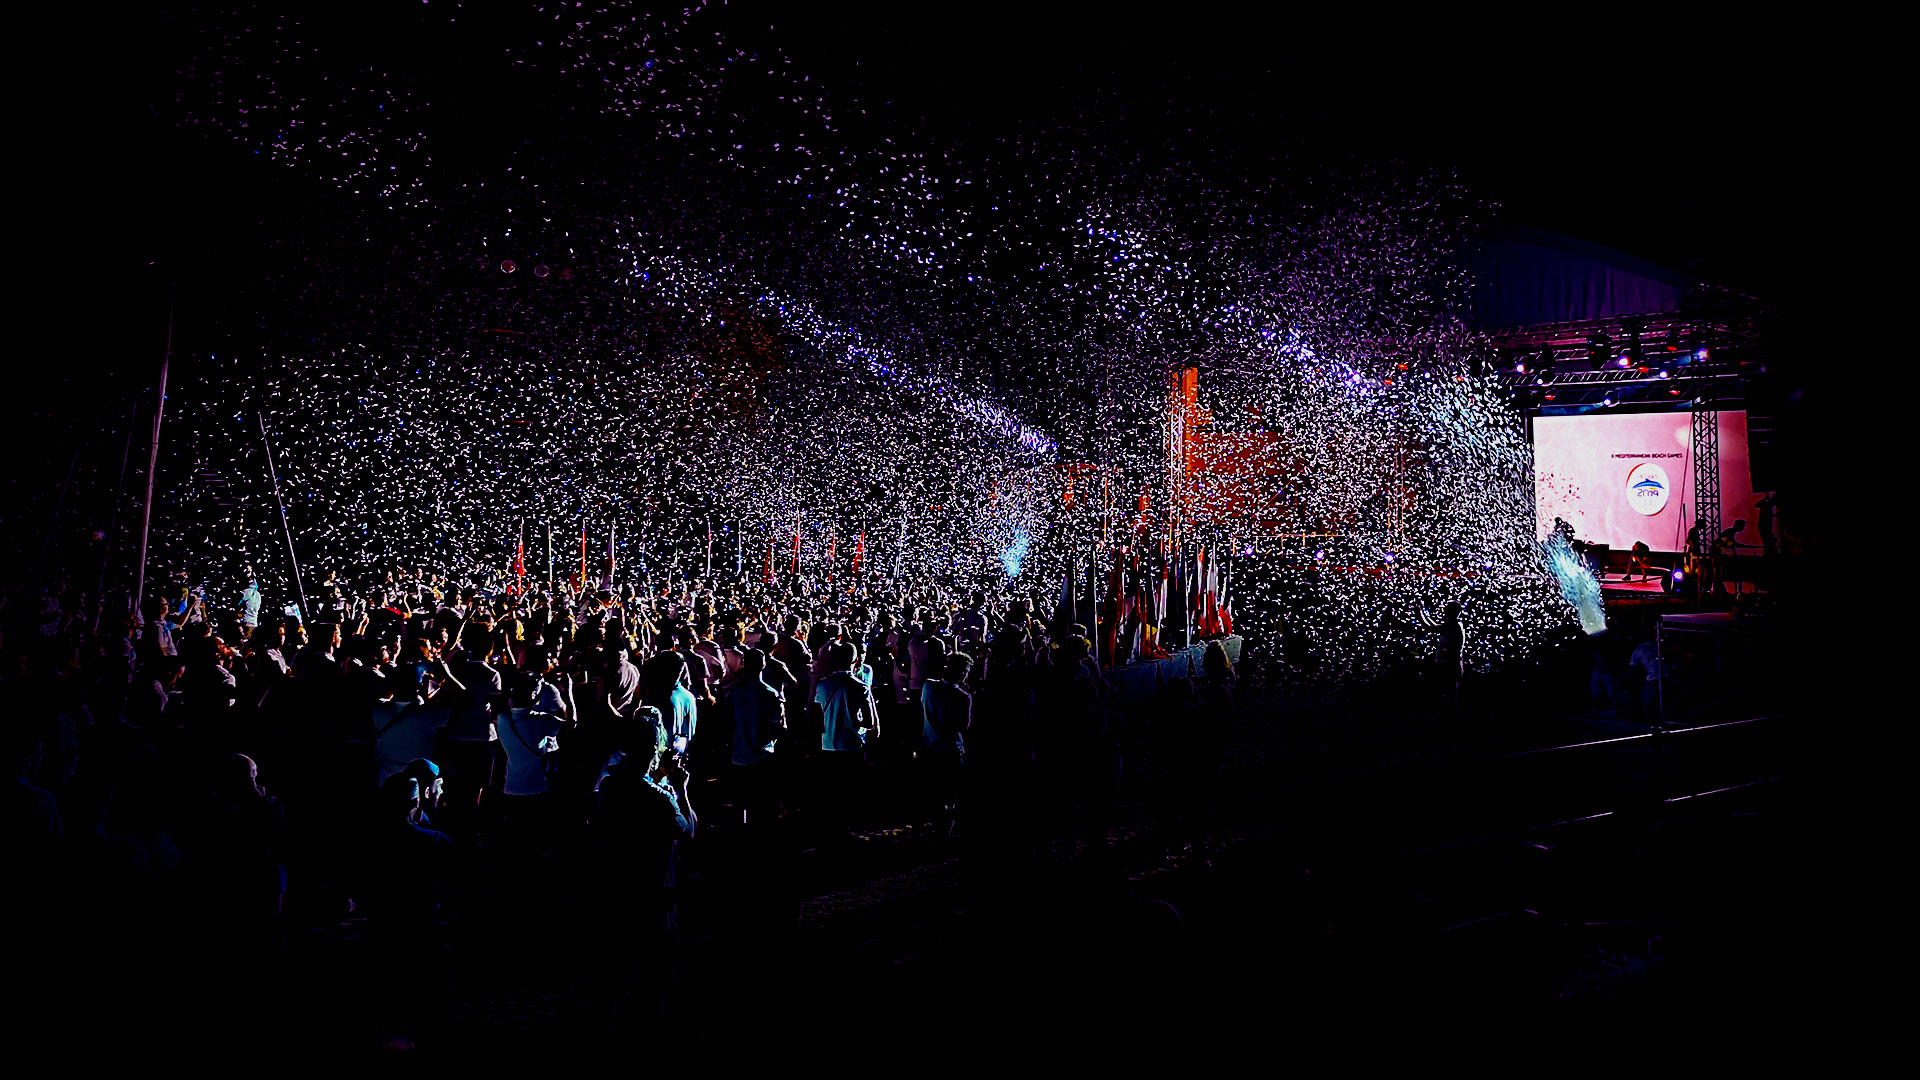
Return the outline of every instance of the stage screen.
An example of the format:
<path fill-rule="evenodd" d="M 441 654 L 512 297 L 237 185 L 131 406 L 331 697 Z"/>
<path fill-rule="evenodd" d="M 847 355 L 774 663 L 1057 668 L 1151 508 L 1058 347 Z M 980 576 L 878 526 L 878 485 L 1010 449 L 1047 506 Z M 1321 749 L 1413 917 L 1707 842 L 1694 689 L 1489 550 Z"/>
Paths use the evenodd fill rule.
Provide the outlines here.
<path fill-rule="evenodd" d="M 1606 412 L 1572 416 L 1538 416 L 1533 423 L 1538 535 L 1545 539 L 1558 516 L 1571 523 L 1577 539 L 1624 549 L 1639 540 L 1657 551 L 1681 551 L 1693 518 L 1695 480 L 1691 449 L 1691 415 L 1685 412 L 1635 413 Z M 1742 518 L 1749 524 L 1741 541 L 1757 544 L 1755 501 L 1749 468 L 1746 412 L 1724 410 L 1718 414 L 1719 454 L 1723 528 Z"/>

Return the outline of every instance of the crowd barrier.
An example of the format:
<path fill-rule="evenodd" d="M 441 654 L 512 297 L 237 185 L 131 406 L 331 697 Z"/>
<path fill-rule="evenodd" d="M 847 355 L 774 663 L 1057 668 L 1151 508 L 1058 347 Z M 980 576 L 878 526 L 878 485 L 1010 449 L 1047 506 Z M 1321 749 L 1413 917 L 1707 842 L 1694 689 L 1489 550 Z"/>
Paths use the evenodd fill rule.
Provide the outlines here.
<path fill-rule="evenodd" d="M 1165 659 L 1140 662 L 1109 670 L 1107 674 L 1121 700 L 1129 704 L 1149 700 L 1172 679 L 1196 677 L 1200 674 L 1205 642 L 1174 653 Z M 1230 661 L 1239 663 L 1244 639 L 1236 634 L 1220 639 Z"/>

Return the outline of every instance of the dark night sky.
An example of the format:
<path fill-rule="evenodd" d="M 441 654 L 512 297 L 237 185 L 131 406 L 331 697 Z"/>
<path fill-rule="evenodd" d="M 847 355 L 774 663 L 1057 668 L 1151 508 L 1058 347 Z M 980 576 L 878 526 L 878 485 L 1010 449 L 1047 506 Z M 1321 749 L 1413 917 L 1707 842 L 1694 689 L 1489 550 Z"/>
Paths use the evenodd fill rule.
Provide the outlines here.
<path fill-rule="evenodd" d="M 1503 206 L 1500 222 L 1569 234 L 1770 298 L 1790 285 L 1792 240 L 1780 232 L 1806 201 L 1805 182 L 1814 167 L 1803 142 L 1815 122 L 1811 66 L 1789 58 L 1785 45 L 1727 26 L 1542 25 L 1529 16 L 1530 39 L 1513 39 L 1514 27 L 1489 24 L 1384 27 L 1370 20 L 1343 27 L 1208 6 L 1184 12 L 1180 23 L 1117 21 L 1088 14 L 953 20 L 934 29 L 863 18 L 824 24 L 773 19 L 788 55 L 862 84 L 862 94 L 940 129 L 986 136 L 1087 100 L 1115 97 L 1175 128 L 1212 128 L 1240 147 L 1308 155 L 1396 158 L 1454 169 L 1473 191 Z"/>

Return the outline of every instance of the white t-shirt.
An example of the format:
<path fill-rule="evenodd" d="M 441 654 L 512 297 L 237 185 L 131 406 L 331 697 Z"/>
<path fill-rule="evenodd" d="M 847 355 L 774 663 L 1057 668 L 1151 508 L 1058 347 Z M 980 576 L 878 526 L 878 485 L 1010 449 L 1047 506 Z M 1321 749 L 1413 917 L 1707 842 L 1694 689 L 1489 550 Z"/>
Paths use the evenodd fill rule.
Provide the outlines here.
<path fill-rule="evenodd" d="M 554 714 L 514 708 L 501 717 L 497 725 L 500 745 L 506 750 L 509 761 L 503 789 L 503 794 L 518 795 L 540 794 L 547 791 L 547 755 L 558 748 L 557 734 L 561 729 L 562 719 Z"/>

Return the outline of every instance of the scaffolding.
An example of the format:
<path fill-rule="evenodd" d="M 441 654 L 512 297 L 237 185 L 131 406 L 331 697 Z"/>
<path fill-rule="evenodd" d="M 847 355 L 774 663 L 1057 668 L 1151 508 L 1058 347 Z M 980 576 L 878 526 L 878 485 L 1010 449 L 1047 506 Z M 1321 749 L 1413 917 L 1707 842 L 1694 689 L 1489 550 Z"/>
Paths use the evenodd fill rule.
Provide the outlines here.
<path fill-rule="evenodd" d="M 1721 528 L 1721 487 L 1719 461 L 1719 438 L 1717 405 L 1712 397 L 1702 396 L 1694 399 L 1691 417 L 1691 445 L 1694 479 L 1694 520 L 1705 524 L 1699 534 L 1699 544 L 1708 549 Z M 1704 555 L 1709 551 L 1703 550 L 1694 553 Z"/>

